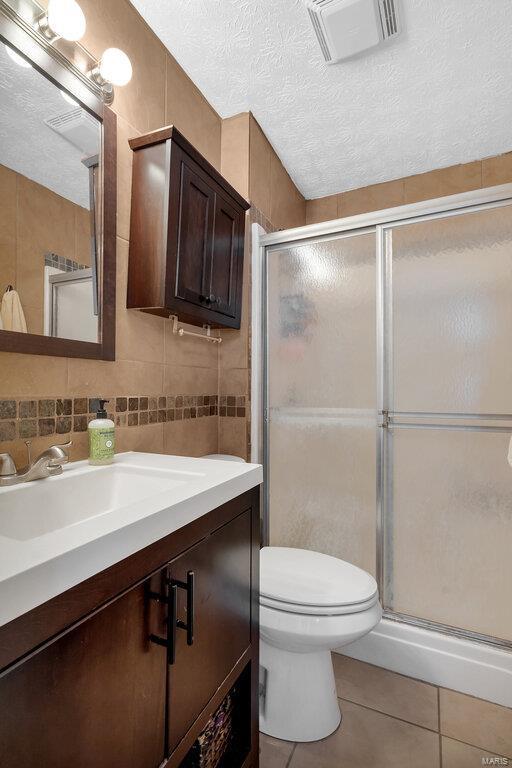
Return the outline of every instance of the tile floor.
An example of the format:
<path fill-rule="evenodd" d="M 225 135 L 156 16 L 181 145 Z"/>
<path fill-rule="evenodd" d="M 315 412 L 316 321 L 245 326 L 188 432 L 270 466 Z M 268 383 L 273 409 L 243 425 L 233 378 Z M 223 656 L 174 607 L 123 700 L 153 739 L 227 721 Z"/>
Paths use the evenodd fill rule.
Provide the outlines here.
<path fill-rule="evenodd" d="M 323 741 L 307 744 L 295 744 L 274 739 L 261 734 L 260 768 L 479 768 L 483 765 L 512 766 L 512 710 L 478 699 L 431 685 L 335 654 L 334 665 L 343 720 L 339 730 Z"/>

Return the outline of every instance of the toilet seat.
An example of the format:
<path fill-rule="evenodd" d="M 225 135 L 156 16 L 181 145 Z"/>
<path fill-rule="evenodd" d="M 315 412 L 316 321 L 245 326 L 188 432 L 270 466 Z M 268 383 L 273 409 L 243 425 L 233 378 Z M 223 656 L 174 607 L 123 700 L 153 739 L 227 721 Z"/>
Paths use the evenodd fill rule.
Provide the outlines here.
<path fill-rule="evenodd" d="M 337 558 L 313 551 L 283 547 L 265 547 L 261 550 L 260 569 L 260 604 L 282 611 L 312 615 L 339 615 L 359 612 L 372 607 L 378 600 L 378 590 L 376 581 L 370 574 L 354 565 Z"/>
<path fill-rule="evenodd" d="M 331 606 L 315 606 L 308 604 L 291 603 L 278 600 L 262 595 L 260 597 L 260 605 L 277 610 L 289 613 L 313 616 L 337 616 L 356 613 L 370 609 L 378 602 L 379 597 L 377 592 L 372 597 L 365 601 L 358 603 L 352 603 L 347 605 Z"/>

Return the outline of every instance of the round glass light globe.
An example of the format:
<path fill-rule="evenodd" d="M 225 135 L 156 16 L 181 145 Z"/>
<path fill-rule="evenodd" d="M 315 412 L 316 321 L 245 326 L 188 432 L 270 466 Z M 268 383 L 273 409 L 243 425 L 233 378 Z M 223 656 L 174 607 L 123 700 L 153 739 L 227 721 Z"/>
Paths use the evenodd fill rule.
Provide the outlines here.
<path fill-rule="evenodd" d="M 50 0 L 47 13 L 48 21 L 48 25 L 53 33 L 66 40 L 71 41 L 79 41 L 83 36 L 86 29 L 86 21 L 83 11 L 75 0 Z"/>
<path fill-rule="evenodd" d="M 103 54 L 99 66 L 99 71 L 102 78 L 115 86 L 123 86 L 130 82 L 132 75 L 132 66 L 129 57 L 121 50 L 117 48 L 108 48 Z"/>
<path fill-rule="evenodd" d="M 24 68 L 31 68 L 31 64 L 10 47 L 8 45 L 4 44 L 7 53 L 11 59 L 13 61 L 20 66 Z"/>

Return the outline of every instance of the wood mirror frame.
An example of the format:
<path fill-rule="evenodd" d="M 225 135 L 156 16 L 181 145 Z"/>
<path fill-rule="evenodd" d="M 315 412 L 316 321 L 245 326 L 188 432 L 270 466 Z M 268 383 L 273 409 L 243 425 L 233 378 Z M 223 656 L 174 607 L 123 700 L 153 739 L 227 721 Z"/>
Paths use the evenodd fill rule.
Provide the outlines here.
<path fill-rule="evenodd" d="M 101 175 L 102 180 L 100 206 L 102 224 L 98 250 L 101 258 L 101 279 L 99 287 L 100 309 L 99 332 L 100 342 L 89 342 L 41 335 L 0 330 L 0 351 L 30 354 L 108 360 L 115 360 L 116 256 L 116 178 L 117 122 L 116 116 L 85 82 L 85 76 L 75 74 L 73 64 L 68 62 L 62 54 L 46 45 L 30 29 L 7 15 L 0 9 L 0 42 L 8 44 L 26 57 L 38 71 L 58 87 L 65 90 L 102 124 L 102 152 Z"/>

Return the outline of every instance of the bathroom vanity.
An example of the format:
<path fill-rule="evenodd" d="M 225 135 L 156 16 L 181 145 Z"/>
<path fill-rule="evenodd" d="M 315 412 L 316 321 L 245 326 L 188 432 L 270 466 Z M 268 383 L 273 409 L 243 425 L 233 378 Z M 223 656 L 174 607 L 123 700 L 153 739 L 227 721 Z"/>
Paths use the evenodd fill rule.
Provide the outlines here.
<path fill-rule="evenodd" d="M 231 737 L 222 765 L 237 768 L 258 765 L 258 591 L 260 466 L 158 455 L 129 453 L 118 456 L 113 466 L 96 468 L 81 462 L 69 466 L 61 476 L 0 492 L 0 764 L 5 768 L 69 768 L 151 768 L 195 765 L 190 756 L 199 737 L 213 716 L 228 700 Z"/>

